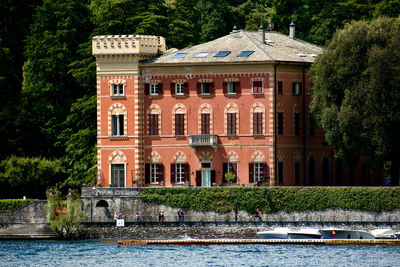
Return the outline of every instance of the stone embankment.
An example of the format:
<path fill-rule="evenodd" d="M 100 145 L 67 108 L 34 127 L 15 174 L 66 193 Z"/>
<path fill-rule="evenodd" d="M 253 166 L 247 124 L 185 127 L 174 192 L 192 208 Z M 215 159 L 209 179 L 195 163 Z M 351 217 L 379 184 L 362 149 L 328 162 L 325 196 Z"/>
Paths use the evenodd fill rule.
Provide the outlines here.
<path fill-rule="evenodd" d="M 400 223 L 387 225 L 385 224 L 380 225 L 368 224 L 364 225 L 356 224 L 322 224 L 318 223 L 310 224 L 284 223 L 259 222 L 250 224 L 230 222 L 224 223 L 206 223 L 198 224 L 187 222 L 189 223 L 179 223 L 141 224 L 137 224 L 133 223 L 121 228 L 114 225 L 116 224 L 100 224 L 86 225 L 83 236 L 83 238 L 94 239 L 119 239 L 121 234 L 122 239 L 147 240 L 190 239 L 258 239 L 256 233 L 260 231 L 268 230 L 279 227 L 288 227 L 296 229 L 309 227 L 321 229 L 333 227 L 366 230 L 370 230 L 380 228 L 391 228 L 396 232 L 400 231 Z"/>

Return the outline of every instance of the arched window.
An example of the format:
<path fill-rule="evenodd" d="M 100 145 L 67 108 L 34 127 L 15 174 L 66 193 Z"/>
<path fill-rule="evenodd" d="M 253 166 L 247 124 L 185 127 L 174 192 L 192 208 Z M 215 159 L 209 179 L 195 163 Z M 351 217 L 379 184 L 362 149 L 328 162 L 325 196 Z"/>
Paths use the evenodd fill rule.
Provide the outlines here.
<path fill-rule="evenodd" d="M 108 122 L 109 126 L 108 128 L 109 130 L 108 135 L 117 137 L 121 136 L 125 136 L 127 133 L 127 112 L 125 106 L 119 103 L 117 103 L 110 106 L 109 110 L 109 114 L 110 114 Z"/>
<path fill-rule="evenodd" d="M 127 160 L 127 159 L 123 152 L 122 152 L 118 150 L 112 153 L 109 157 L 108 161 L 110 165 L 110 181 L 109 185 L 112 187 L 125 187 L 126 168 Z"/>
<path fill-rule="evenodd" d="M 164 181 L 164 167 L 161 161 L 161 157 L 158 153 L 153 151 L 149 156 L 148 159 L 148 163 L 145 164 L 145 183 L 148 184 L 159 184 Z"/>
<path fill-rule="evenodd" d="M 213 119 L 212 115 L 213 117 L 212 109 L 210 105 L 206 103 L 205 103 L 201 105 L 199 109 L 199 134 L 205 135 L 212 134 L 213 130 L 213 125 L 212 123 Z"/>
<path fill-rule="evenodd" d="M 256 182 L 256 183 L 264 181 L 264 178 L 266 178 L 268 174 L 268 167 L 266 163 L 265 157 L 263 152 L 259 151 L 255 151 L 252 156 L 251 162 L 249 164 L 249 183 L 252 183 Z"/>
<path fill-rule="evenodd" d="M 232 173 L 235 175 L 235 179 L 231 182 L 234 183 L 238 183 L 238 165 L 239 159 L 238 154 L 234 151 L 229 151 L 227 154 L 226 158 L 226 162 L 223 163 L 223 176 L 222 178 L 224 183 L 225 183 L 229 182 L 225 179 L 225 174 L 228 173 Z"/>
<path fill-rule="evenodd" d="M 190 167 L 188 163 L 187 162 L 186 156 L 183 152 L 179 151 L 177 152 L 176 152 L 173 158 L 173 163 L 171 163 L 171 184 L 185 184 L 190 181 L 189 180 Z"/>
<path fill-rule="evenodd" d="M 157 105 L 154 104 L 150 106 L 147 111 L 148 119 L 148 126 L 147 124 L 148 134 L 151 136 L 159 136 L 161 131 L 161 108 Z"/>
<path fill-rule="evenodd" d="M 250 121 L 252 121 L 252 124 L 250 124 L 251 130 L 254 136 L 255 135 L 261 135 L 265 134 L 265 128 L 264 130 L 265 120 L 265 108 L 263 104 L 259 103 L 254 103 L 251 108 L 250 115 L 251 116 Z"/>
<path fill-rule="evenodd" d="M 230 103 L 225 107 L 224 111 L 225 117 L 224 123 L 225 129 L 225 133 L 228 135 L 237 135 L 239 132 L 239 109 L 236 103 Z"/>
<path fill-rule="evenodd" d="M 173 125 L 175 136 L 182 136 L 186 134 L 187 125 L 186 120 L 186 107 L 182 104 L 178 103 L 180 104 L 176 104 L 173 108 L 173 115 L 172 117 Z"/>

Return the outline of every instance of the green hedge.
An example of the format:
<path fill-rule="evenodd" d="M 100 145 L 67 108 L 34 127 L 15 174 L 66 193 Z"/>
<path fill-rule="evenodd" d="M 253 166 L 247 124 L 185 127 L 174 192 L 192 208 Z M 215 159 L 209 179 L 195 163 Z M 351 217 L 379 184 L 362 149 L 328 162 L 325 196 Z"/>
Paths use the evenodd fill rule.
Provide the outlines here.
<path fill-rule="evenodd" d="M 400 209 L 400 188 L 366 188 L 333 188 L 311 187 L 259 187 L 255 188 L 245 187 L 229 187 L 227 188 L 145 188 L 141 190 L 140 196 L 143 201 L 159 204 L 163 204 L 174 207 L 180 207 L 188 209 L 223 212 L 227 212 L 236 208 L 254 213 L 257 208 L 261 208 L 264 213 L 274 213 L 282 210 L 288 212 L 314 210 L 323 210 L 331 208 L 339 208 L 349 210 L 357 210 L 379 212 Z"/>
<path fill-rule="evenodd" d="M 13 211 L 18 209 L 29 204 L 31 202 L 35 200 L 33 199 L 0 199 L 0 211 Z"/>

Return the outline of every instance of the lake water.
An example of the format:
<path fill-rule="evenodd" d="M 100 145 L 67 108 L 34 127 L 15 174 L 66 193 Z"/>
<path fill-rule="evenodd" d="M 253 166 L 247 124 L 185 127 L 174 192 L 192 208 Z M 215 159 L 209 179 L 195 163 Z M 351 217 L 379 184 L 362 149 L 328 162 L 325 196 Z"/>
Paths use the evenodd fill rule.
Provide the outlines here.
<path fill-rule="evenodd" d="M 0 266 L 128 266 L 178 266 L 182 267 L 201 266 L 400 266 L 400 246 L 333 246 L 311 245 L 207 245 L 202 246 L 194 245 L 187 246 L 165 245 L 120 246 L 111 241 L 102 240 L 68 242 L 64 241 L 0 241 Z"/>

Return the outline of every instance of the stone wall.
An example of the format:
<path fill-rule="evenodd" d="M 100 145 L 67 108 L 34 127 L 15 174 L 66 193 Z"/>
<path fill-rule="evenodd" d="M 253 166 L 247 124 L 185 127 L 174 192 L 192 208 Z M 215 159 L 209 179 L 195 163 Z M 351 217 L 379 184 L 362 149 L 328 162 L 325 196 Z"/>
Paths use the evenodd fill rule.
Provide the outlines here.
<path fill-rule="evenodd" d="M 136 212 L 139 212 L 142 222 L 154 222 L 158 220 L 157 216 L 159 211 L 165 211 L 165 222 L 172 222 L 176 221 L 177 207 L 172 207 L 143 202 L 140 198 L 140 188 L 84 188 L 82 192 L 83 207 L 88 216 L 86 221 L 91 222 L 114 222 L 114 212 L 120 212 L 126 222 L 134 222 Z M 378 213 L 374 212 L 350 211 L 338 209 L 330 209 L 323 211 L 311 211 L 287 213 L 282 211 L 274 214 L 262 214 L 263 221 L 274 222 L 332 222 L 355 223 L 393 223 L 400 222 L 400 209 L 388 212 L 384 212 Z M 254 216 L 245 211 L 233 211 L 226 213 L 209 212 L 192 210 L 185 210 L 185 221 L 204 222 L 248 221 L 254 221 Z"/>
<path fill-rule="evenodd" d="M 28 203 L 30 204 L 21 208 L 15 211 L 9 212 L 0 212 L 0 224 L 8 224 L 31 223 L 48 223 L 47 213 L 46 209 L 47 201 L 45 200 L 39 200 Z"/>

